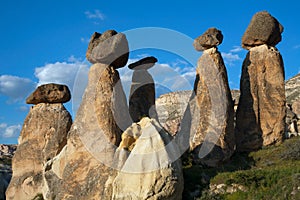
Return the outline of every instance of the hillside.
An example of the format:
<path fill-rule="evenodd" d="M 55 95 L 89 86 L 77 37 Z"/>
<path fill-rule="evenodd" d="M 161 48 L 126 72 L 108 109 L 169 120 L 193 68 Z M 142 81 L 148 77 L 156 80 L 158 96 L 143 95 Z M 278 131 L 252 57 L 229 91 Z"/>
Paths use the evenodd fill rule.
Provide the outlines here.
<path fill-rule="evenodd" d="M 276 146 L 265 148 L 259 151 L 248 154 L 235 154 L 224 166 L 217 168 L 207 168 L 199 166 L 187 165 L 184 167 L 185 183 L 185 199 L 196 199 L 200 200 L 219 199 L 246 199 L 253 200 L 268 199 L 272 200 L 285 199 L 300 199 L 300 138 L 296 138 L 287 140 L 279 146 Z"/>

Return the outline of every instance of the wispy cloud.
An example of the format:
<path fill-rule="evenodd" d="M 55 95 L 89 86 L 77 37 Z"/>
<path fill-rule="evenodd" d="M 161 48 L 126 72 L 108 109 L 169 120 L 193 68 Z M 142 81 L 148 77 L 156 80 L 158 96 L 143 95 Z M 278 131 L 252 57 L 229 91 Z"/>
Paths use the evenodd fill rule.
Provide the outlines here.
<path fill-rule="evenodd" d="M 232 65 L 234 65 L 235 62 L 238 61 L 242 60 L 238 54 L 235 54 L 231 52 L 227 53 L 226 52 L 222 52 L 221 54 L 224 60 L 225 64 Z"/>
<path fill-rule="evenodd" d="M 9 97 L 9 101 L 13 101 L 14 102 L 22 100 L 28 96 L 34 89 L 36 87 L 36 83 L 29 79 L 16 76 L 7 75 L 4 75 L 0 76 L 0 95 L 3 95 Z"/>
<path fill-rule="evenodd" d="M 0 125 L 0 136 L 3 138 L 11 138 L 18 137 L 19 134 L 21 130 L 22 126 L 20 124 L 8 126 L 7 124 L 3 123 L 1 124 Z"/>
<path fill-rule="evenodd" d="M 81 42 L 86 44 L 90 42 L 89 41 L 90 39 L 82 37 L 80 39 Z"/>
<path fill-rule="evenodd" d="M 87 18 L 92 19 L 98 19 L 103 20 L 105 19 L 105 15 L 101 12 L 98 10 L 94 10 L 93 12 L 89 11 L 86 11 L 85 14 Z"/>
<path fill-rule="evenodd" d="M 239 46 L 234 46 L 233 49 L 230 50 L 231 53 L 237 53 L 243 51 L 243 48 Z"/>
<path fill-rule="evenodd" d="M 296 45 L 292 48 L 296 49 L 299 49 L 300 47 L 300 43 L 299 45 Z"/>

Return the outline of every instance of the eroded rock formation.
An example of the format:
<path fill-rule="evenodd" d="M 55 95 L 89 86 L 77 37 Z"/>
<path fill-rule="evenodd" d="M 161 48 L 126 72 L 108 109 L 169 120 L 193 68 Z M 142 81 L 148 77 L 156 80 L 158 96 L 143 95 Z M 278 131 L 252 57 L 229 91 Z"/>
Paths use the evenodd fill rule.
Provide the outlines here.
<path fill-rule="evenodd" d="M 210 166 L 216 166 L 230 157 L 234 151 L 235 144 L 234 133 L 234 124 L 233 120 L 234 115 L 232 98 L 229 87 L 226 69 L 221 55 L 216 46 L 222 42 L 221 32 L 216 29 L 210 29 L 194 41 L 197 43 L 202 37 L 207 38 L 210 34 L 209 38 L 220 38 L 218 41 L 214 40 L 206 40 L 205 45 L 201 48 L 197 48 L 195 49 L 206 49 L 198 61 L 196 72 L 196 78 L 194 86 L 194 94 L 193 94 L 181 125 L 181 130 L 178 134 L 190 134 L 190 149 L 193 153 L 195 162 L 200 162 Z M 214 30 L 212 33 L 208 34 L 209 30 Z M 193 46 L 203 46 L 200 42 L 199 44 Z"/>
<path fill-rule="evenodd" d="M 147 70 L 155 65 L 158 60 L 154 57 L 147 57 L 136 62 L 129 65 L 128 67 L 134 71 L 132 77 L 132 82 L 130 90 L 129 103 L 129 112 L 133 122 L 137 122 L 144 117 L 157 118 L 155 106 L 155 86 L 154 81 L 151 75 Z"/>
<path fill-rule="evenodd" d="M 12 161 L 13 176 L 6 193 L 6 198 L 12 200 L 31 200 L 37 195 L 42 193 L 43 183 L 43 169 L 46 162 L 58 155 L 67 142 L 67 138 L 68 132 L 72 124 L 72 119 L 69 113 L 65 108 L 62 103 L 55 103 L 51 104 L 42 102 L 32 107 L 25 120 L 18 142 L 19 144 Z M 51 98 L 54 99 L 60 99 L 60 93 L 56 93 L 58 96 L 51 92 Z M 47 93 L 43 94 L 44 96 L 39 96 L 40 102 L 44 99 L 49 100 L 50 98 L 46 97 Z M 33 94 L 41 93 L 36 91 L 47 86 L 40 86 Z M 61 101 L 65 101 L 63 98 Z"/>
<path fill-rule="evenodd" d="M 269 14 L 265 12 L 255 14 L 243 37 L 242 43 L 244 48 L 250 49 L 243 63 L 240 87 L 241 94 L 237 111 L 236 120 L 236 129 L 237 151 L 251 151 L 256 150 L 264 146 L 281 143 L 283 141 L 285 130 L 285 117 L 286 113 L 285 100 L 284 75 L 283 60 L 278 50 L 274 47 L 281 39 L 282 26 Z"/>
<path fill-rule="evenodd" d="M 43 194 L 45 199 L 53 199 L 57 200 L 68 199 L 111 199 L 113 189 L 105 187 L 108 177 L 113 171 L 113 159 L 115 151 L 121 140 L 121 134 L 131 123 L 125 96 L 120 80 L 119 74 L 116 69 L 122 65 L 109 65 L 105 63 L 97 63 L 91 66 L 89 73 L 89 81 L 74 123 L 70 131 L 67 144 L 59 155 L 52 160 L 48 162 L 45 168 L 45 185 Z M 105 51 L 110 52 L 115 56 L 115 45 L 105 46 L 107 42 L 104 40 L 104 47 L 102 41 L 94 48 L 100 47 L 95 52 L 100 52 Z M 94 49 L 87 49 L 93 53 L 92 58 L 98 62 L 102 62 L 107 59 L 101 54 L 94 54 Z M 94 42 L 92 38 L 90 45 Z M 107 49 L 99 49 L 105 47 Z M 108 37 L 109 42 L 111 37 Z"/>

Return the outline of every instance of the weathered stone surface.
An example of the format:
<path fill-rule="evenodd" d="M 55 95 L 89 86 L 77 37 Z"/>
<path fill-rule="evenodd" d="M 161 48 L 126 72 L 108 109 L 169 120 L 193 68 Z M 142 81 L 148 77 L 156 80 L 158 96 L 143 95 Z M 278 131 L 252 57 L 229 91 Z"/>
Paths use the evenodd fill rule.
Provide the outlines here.
<path fill-rule="evenodd" d="M 72 119 L 69 113 L 62 104 L 48 104 L 40 103 L 40 104 L 33 106 L 26 118 L 19 138 L 19 144 L 12 161 L 13 176 L 6 193 L 7 200 L 32 200 L 38 193 L 42 193 L 43 178 L 42 177 L 44 164 L 49 160 L 56 156 L 60 152 L 67 141 L 67 135 L 72 123 Z"/>
<path fill-rule="evenodd" d="M 292 110 L 298 117 L 299 119 L 300 117 L 300 99 L 296 100 L 298 101 L 293 102 L 292 106 Z"/>
<path fill-rule="evenodd" d="M 270 46 L 274 46 L 278 44 L 281 40 L 282 39 L 281 34 L 283 31 L 283 26 L 272 16 L 268 13 L 268 12 L 264 11 L 263 12 L 259 12 L 254 15 L 247 29 L 242 38 L 242 47 L 246 49 L 249 49 L 253 47 L 261 45 L 266 44 Z"/>
<path fill-rule="evenodd" d="M 264 146 L 281 143 L 284 137 L 286 108 L 285 107 L 284 71 L 282 57 L 276 48 L 265 45 L 262 45 L 251 49 L 243 63 L 241 81 L 241 94 L 237 112 L 236 128 L 237 150 L 240 151 L 251 151 L 256 150 Z"/>
<path fill-rule="evenodd" d="M 48 162 L 45 168 L 45 177 L 46 185 L 44 188 L 44 198 L 57 200 L 74 199 L 78 200 L 93 199 L 111 199 L 112 193 L 112 189 L 105 187 L 106 182 L 109 176 L 113 171 L 111 168 L 116 147 L 120 143 L 121 137 L 121 133 L 132 123 L 127 121 L 129 118 L 125 95 L 121 86 L 118 72 L 111 66 L 97 63 L 90 68 L 89 77 L 89 81 L 74 123 L 70 131 L 67 144 L 59 155 L 52 160 Z"/>
<path fill-rule="evenodd" d="M 176 149 L 170 144 L 171 139 L 167 132 L 162 129 L 156 120 L 145 117 L 139 122 L 131 126 L 128 131 L 140 136 L 121 169 L 117 174 L 113 182 L 113 193 L 112 200 L 143 199 L 159 199 L 178 200 L 182 199 L 183 185 L 183 179 L 180 159 L 172 162 L 172 155 Z M 169 147 L 165 147 L 168 143 Z"/>
<path fill-rule="evenodd" d="M 287 103 L 293 105 L 295 101 L 300 101 L 300 74 L 297 74 L 297 75 L 293 77 L 286 81 L 285 85 L 286 99 Z M 296 113 L 297 111 L 293 108 Z"/>
<path fill-rule="evenodd" d="M 177 91 L 179 92 L 174 92 L 166 94 L 161 95 L 159 98 L 157 98 L 155 103 L 158 116 L 159 122 L 167 131 L 169 133 L 172 135 L 176 135 L 180 127 L 181 121 L 184 113 L 186 109 L 190 98 L 192 94 L 192 91 Z"/>
<path fill-rule="evenodd" d="M 26 103 L 29 104 L 49 103 L 64 103 L 68 102 L 71 98 L 71 94 L 69 88 L 65 85 L 63 85 L 52 83 L 48 84 L 47 84 L 39 86 L 26 100 Z"/>
<path fill-rule="evenodd" d="M 113 30 L 109 30 L 101 34 L 96 32 L 92 35 L 88 48 L 86 55 L 87 60 L 94 64 L 95 63 L 101 63 L 106 64 L 112 66 L 116 69 L 117 68 L 124 67 L 127 63 L 129 55 L 129 51 L 128 42 L 125 35 L 121 33 L 117 33 L 117 32 Z"/>
<path fill-rule="evenodd" d="M 147 57 L 140 60 L 129 65 L 128 67 L 129 69 L 138 70 L 147 70 L 154 66 L 157 61 L 158 61 L 156 57 L 150 56 L 152 57 Z"/>
<path fill-rule="evenodd" d="M 12 175 L 12 171 L 11 164 L 12 158 L 16 150 L 17 145 L 8 145 L 0 144 L 0 200 L 6 200 L 5 193 L 11 179 Z"/>
<path fill-rule="evenodd" d="M 143 117 L 157 118 L 157 115 L 155 107 L 155 84 L 153 79 L 151 75 L 147 70 L 142 69 L 140 70 L 134 70 L 132 78 L 132 82 L 130 90 L 129 103 L 129 112 L 133 122 L 137 122 Z"/>
<path fill-rule="evenodd" d="M 198 61 L 196 77 L 194 88 L 194 92 L 192 96 L 182 121 L 181 129 L 178 134 L 179 138 L 183 134 L 189 134 L 190 142 L 190 149 L 193 153 L 195 162 L 200 162 L 209 166 L 217 166 L 231 156 L 234 150 L 235 145 L 234 128 L 234 115 L 232 98 L 229 87 L 226 69 L 221 55 L 216 48 L 212 48 L 204 51 L 203 54 Z"/>
<path fill-rule="evenodd" d="M 286 117 L 285 124 L 286 122 L 286 127 L 285 132 L 286 130 L 285 137 L 286 138 L 291 138 L 293 136 L 298 136 L 298 130 L 297 123 L 298 119 L 296 114 L 293 111 L 291 106 L 289 105 L 287 105 L 286 110 Z"/>
<path fill-rule="evenodd" d="M 195 39 L 193 44 L 195 49 L 198 51 L 203 51 L 210 48 L 215 47 L 216 47 L 221 44 L 223 40 L 223 36 L 221 31 L 215 28 L 209 28 L 207 31 L 197 38 Z"/>

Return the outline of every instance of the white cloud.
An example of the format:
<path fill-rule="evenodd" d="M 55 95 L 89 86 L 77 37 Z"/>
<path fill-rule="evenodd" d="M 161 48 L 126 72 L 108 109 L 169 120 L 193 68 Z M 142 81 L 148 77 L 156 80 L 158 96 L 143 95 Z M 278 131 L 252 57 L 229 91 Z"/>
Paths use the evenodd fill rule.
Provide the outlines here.
<path fill-rule="evenodd" d="M 7 127 L 7 124 L 5 123 L 1 123 L 0 125 L 0 129 L 3 129 Z"/>
<path fill-rule="evenodd" d="M 47 64 L 45 66 L 36 68 L 35 71 L 35 75 L 39 80 L 38 85 L 40 85 L 50 83 L 64 84 L 66 85 L 72 90 L 77 78 L 80 78 L 79 75 L 82 76 L 78 73 L 84 73 L 84 75 L 87 75 L 88 71 L 88 66 L 86 63 L 78 62 L 76 58 L 72 55 L 69 59 L 69 60 L 74 62 L 59 62 Z"/>
<path fill-rule="evenodd" d="M 11 100 L 15 102 L 19 100 L 22 100 L 28 96 L 34 89 L 36 85 L 32 80 L 25 78 L 15 76 L 7 75 L 4 75 L 0 76 L 0 95 L 8 96 L 10 99 Z"/>
<path fill-rule="evenodd" d="M 90 19 L 97 19 L 104 20 L 105 18 L 104 14 L 102 13 L 98 10 L 94 10 L 94 12 L 88 11 L 85 12 L 86 17 Z"/>
<path fill-rule="evenodd" d="M 19 134 L 21 130 L 22 126 L 20 124 L 8 126 L 6 123 L 1 123 L 0 126 L 0 136 L 4 138 L 10 138 L 17 137 Z"/>
<path fill-rule="evenodd" d="M 223 52 L 221 53 L 225 63 L 229 65 L 234 65 L 234 62 L 238 61 L 242 60 L 241 59 L 238 54 L 235 54 L 231 52 L 227 53 Z"/>
<path fill-rule="evenodd" d="M 13 126 L 9 126 L 5 128 L 2 134 L 2 137 L 6 138 L 10 138 L 17 137 L 20 133 L 22 126 L 20 125 L 11 125 Z"/>
<path fill-rule="evenodd" d="M 243 48 L 239 46 L 234 46 L 233 49 L 230 50 L 231 53 L 237 53 L 243 51 Z"/>

